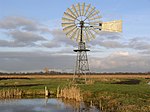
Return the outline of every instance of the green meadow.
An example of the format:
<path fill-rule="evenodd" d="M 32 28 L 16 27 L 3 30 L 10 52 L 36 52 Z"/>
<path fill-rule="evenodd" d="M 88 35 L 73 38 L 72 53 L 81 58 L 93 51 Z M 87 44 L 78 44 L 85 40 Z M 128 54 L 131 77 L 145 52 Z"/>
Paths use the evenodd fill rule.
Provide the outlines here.
<path fill-rule="evenodd" d="M 102 111 L 110 109 L 110 111 L 113 110 L 124 110 L 135 111 L 140 112 L 141 109 L 148 112 L 150 108 L 150 85 L 148 85 L 148 82 L 150 82 L 150 79 L 148 78 L 124 79 L 126 78 L 121 79 L 117 78 L 111 78 L 93 79 L 89 79 L 93 82 L 89 84 L 77 83 L 79 84 L 73 84 L 71 83 L 72 79 L 62 79 L 56 78 L 54 79 L 1 79 L 0 82 L 0 90 L 7 90 L 13 88 L 17 88 L 24 91 L 24 96 L 29 95 L 34 97 L 38 97 L 39 95 L 43 95 L 44 98 L 44 92 L 45 86 L 49 89 L 50 93 L 51 93 L 55 96 L 58 87 L 62 88 L 67 86 L 69 85 L 76 86 L 80 89 L 84 99 L 83 100 L 88 103 L 87 104 L 91 102 L 98 107 L 100 105 Z"/>

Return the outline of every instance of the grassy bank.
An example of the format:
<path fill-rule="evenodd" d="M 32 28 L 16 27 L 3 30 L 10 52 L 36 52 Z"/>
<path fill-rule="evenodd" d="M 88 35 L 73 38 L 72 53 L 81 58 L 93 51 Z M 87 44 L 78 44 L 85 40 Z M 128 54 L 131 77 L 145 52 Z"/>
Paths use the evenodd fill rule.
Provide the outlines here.
<path fill-rule="evenodd" d="M 45 94 L 44 91 L 45 93 L 44 89 L 46 85 L 47 87 L 51 93 L 56 93 L 56 90 L 59 85 L 67 85 L 69 81 L 68 79 L 4 79 L 0 81 L 0 90 L 5 90 L 13 88 L 17 88 L 24 91 L 24 95 L 43 95 Z"/>
<path fill-rule="evenodd" d="M 139 78 L 132 80 L 134 79 L 130 80 L 134 83 L 131 83 L 129 79 L 118 79 L 114 78 L 116 79 L 103 79 L 95 80 L 95 83 L 91 85 L 82 85 L 80 86 L 84 92 L 84 97 L 85 101 L 89 102 L 91 101 L 98 107 L 102 110 L 108 112 L 106 111 L 121 112 L 146 112 L 150 111 L 150 85 L 146 84 L 150 81 L 150 79 L 139 79 Z M 134 82 L 138 81 L 138 83 L 136 83 Z M 119 83 L 115 83 L 117 82 L 121 82 Z M 122 82 L 126 82 L 125 83 L 121 83 Z"/>
<path fill-rule="evenodd" d="M 92 101 L 92 104 L 97 106 L 99 108 L 104 111 L 108 111 L 108 110 L 113 112 L 122 111 L 122 110 L 126 112 L 135 112 L 133 111 L 139 112 L 144 111 L 142 112 L 150 111 L 150 85 L 148 85 L 148 82 L 150 82 L 150 78 L 144 77 L 131 77 L 133 78 L 126 77 L 122 78 L 118 77 L 108 77 L 104 76 L 106 77 L 97 78 L 93 78 L 92 80 L 92 84 L 78 84 L 78 86 L 81 90 L 85 101 L 90 104 Z M 7 90 L 11 88 L 17 88 L 21 90 L 23 90 L 24 95 L 44 95 L 44 87 L 47 86 L 49 90 L 53 93 L 56 93 L 57 87 L 65 87 L 72 80 L 69 78 L 60 78 L 56 77 L 58 78 L 47 78 L 49 79 L 44 78 L 40 79 L 40 78 L 35 79 L 37 78 L 14 79 L 16 78 L 10 79 L 11 78 L 5 79 L 1 79 L 0 82 L 0 90 Z M 124 110 L 129 110 L 127 111 Z"/>

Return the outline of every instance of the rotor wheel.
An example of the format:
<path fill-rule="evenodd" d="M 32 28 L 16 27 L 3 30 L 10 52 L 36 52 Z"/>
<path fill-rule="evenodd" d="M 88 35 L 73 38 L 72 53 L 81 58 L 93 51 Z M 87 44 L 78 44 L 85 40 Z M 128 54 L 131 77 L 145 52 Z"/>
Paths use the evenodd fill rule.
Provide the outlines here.
<path fill-rule="evenodd" d="M 100 29 L 100 24 L 103 22 L 99 20 L 101 19 L 99 18 L 103 18 L 99 15 L 99 11 L 95 9 L 97 8 L 91 6 L 91 4 L 86 5 L 85 3 L 79 3 L 75 5 L 73 5 L 67 9 L 62 18 L 62 24 L 63 30 L 66 34 L 67 37 L 73 40 L 76 40 L 77 42 L 81 41 L 81 40 L 85 42 L 85 41 L 89 41 L 96 38 L 95 37 L 96 33 L 100 33 L 98 32 L 102 29 Z"/>

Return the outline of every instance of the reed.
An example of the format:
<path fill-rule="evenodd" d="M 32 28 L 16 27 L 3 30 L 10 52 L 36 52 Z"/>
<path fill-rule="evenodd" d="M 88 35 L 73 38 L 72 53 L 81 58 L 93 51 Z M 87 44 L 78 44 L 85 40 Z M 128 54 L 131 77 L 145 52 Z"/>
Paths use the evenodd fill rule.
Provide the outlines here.
<path fill-rule="evenodd" d="M 70 86 L 68 87 L 68 86 L 61 89 L 58 87 L 57 90 L 57 97 L 59 98 L 72 99 L 70 100 L 82 101 L 83 99 L 83 97 L 81 93 L 80 88 L 79 88 L 76 86 Z"/>
<path fill-rule="evenodd" d="M 87 80 L 85 84 L 90 85 L 94 84 L 94 80 L 90 79 L 88 80 Z"/>
<path fill-rule="evenodd" d="M 0 99 L 13 98 L 18 98 L 22 96 L 23 95 L 23 91 L 17 88 L 13 89 L 9 89 L 5 90 L 7 89 L 0 90 Z"/>

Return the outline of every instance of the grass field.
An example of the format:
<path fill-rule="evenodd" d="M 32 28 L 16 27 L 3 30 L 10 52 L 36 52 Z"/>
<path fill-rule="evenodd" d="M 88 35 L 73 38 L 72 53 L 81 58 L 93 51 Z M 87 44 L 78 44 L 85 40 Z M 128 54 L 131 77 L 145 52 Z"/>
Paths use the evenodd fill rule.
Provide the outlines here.
<path fill-rule="evenodd" d="M 72 79 L 73 77 L 73 75 L 0 75 L 0 79 L 48 79 L 46 78 L 50 79 L 54 79 L 56 78 L 59 79 L 63 79 L 61 78 L 66 79 Z M 90 78 L 94 79 L 97 78 L 95 79 L 106 78 L 124 78 L 122 79 L 127 78 L 125 79 L 130 78 L 150 78 L 150 74 L 146 75 L 94 75 L 90 74 L 92 75 L 87 75 L 86 78 Z M 84 75 L 83 78 L 85 77 Z"/>
<path fill-rule="evenodd" d="M 126 112 L 133 112 L 131 111 L 141 112 L 141 110 L 146 112 L 150 111 L 150 85 L 148 85 L 148 82 L 150 82 L 150 77 L 149 75 L 145 75 L 139 76 L 138 75 L 132 76 L 127 75 L 127 76 L 123 75 L 119 75 L 99 76 L 95 75 L 90 77 L 93 83 L 91 84 L 78 84 L 78 86 L 81 90 L 85 101 L 88 102 L 92 101 L 97 107 L 101 102 L 101 107 L 103 107 L 103 110 L 114 107 L 112 108 L 118 110 L 119 110 L 118 107 L 122 109 L 123 110 L 130 110 Z M 38 75 L 34 76 L 19 76 L 19 77 L 14 75 L 10 77 L 6 76 L 0 76 L 0 90 L 5 89 L 14 88 L 18 88 L 23 90 L 26 91 L 26 94 L 44 94 L 44 87 L 47 86 L 49 90 L 55 93 L 58 86 L 63 87 L 64 87 L 69 84 L 69 83 L 72 79 L 72 76 L 67 75 L 65 76 L 42 76 Z"/>

